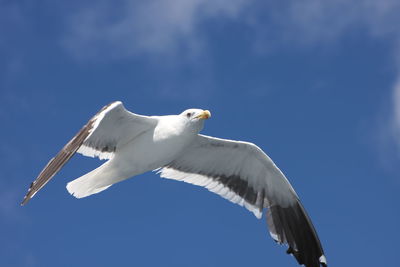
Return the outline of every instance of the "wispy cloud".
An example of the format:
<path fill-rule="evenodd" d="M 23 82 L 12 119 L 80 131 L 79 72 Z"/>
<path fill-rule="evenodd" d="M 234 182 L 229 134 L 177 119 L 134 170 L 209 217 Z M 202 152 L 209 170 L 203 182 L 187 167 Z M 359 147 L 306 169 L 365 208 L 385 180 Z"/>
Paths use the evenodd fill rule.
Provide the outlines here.
<path fill-rule="evenodd" d="M 393 94 L 393 113 L 392 122 L 393 132 L 393 136 L 396 141 L 398 146 L 400 147 L 400 76 L 399 74 L 399 79 L 394 87 Z"/>
<path fill-rule="evenodd" d="M 332 1 L 314 0 L 306 0 L 302 1 L 291 1 L 287 4 L 273 9 L 269 12 L 270 22 L 273 26 L 273 30 L 265 31 L 257 31 L 259 37 L 256 46 L 258 52 L 264 48 L 269 52 L 275 44 L 301 47 L 312 47 L 316 46 L 333 47 L 344 39 L 349 37 L 356 32 L 372 39 L 386 41 L 391 49 L 390 53 L 393 59 L 393 72 L 398 74 L 393 77 L 393 88 L 378 88 L 383 91 L 393 90 L 388 95 L 379 123 L 379 130 L 375 133 L 378 137 L 381 152 L 393 158 L 393 153 L 398 153 L 396 159 L 400 159 L 400 26 L 400 2 L 396 0 L 384 0 L 380 1 L 368 0 L 355 1 L 337 0 Z M 262 27 L 262 23 L 254 23 L 258 28 Z"/>
<path fill-rule="evenodd" d="M 370 0 L 350 1 L 342 0 L 324 1 L 320 0 L 288 1 L 281 3 L 270 1 L 218 0 L 214 1 L 200 0 L 186 0 L 120 1 L 118 5 L 114 1 L 104 0 L 91 6 L 81 7 L 67 18 L 67 30 L 62 42 L 65 48 L 78 59 L 108 59 L 144 55 L 152 57 L 171 55 L 179 60 L 189 56 L 206 54 L 207 44 L 207 35 L 203 26 L 205 22 L 213 21 L 217 24 L 233 22 L 246 26 L 253 35 L 253 39 L 259 46 L 269 49 L 275 45 L 290 44 L 290 46 L 312 46 L 320 44 L 326 45 L 334 44 L 347 37 L 347 33 L 357 30 L 362 31 L 374 38 L 390 38 L 399 39 L 400 33 L 398 13 L 400 9 L 399 0 L 386 0 L 378 1 Z"/>
<path fill-rule="evenodd" d="M 387 38 L 399 35 L 400 29 L 396 26 L 399 22 L 398 13 L 400 9 L 399 1 L 393 0 L 384 0 L 380 1 L 366 0 L 355 1 L 337 0 L 330 1 L 316 0 L 309 0 L 297 1 L 293 0 L 280 4 L 273 4 L 269 1 L 263 9 L 252 10 L 257 14 L 258 21 L 253 19 L 253 24 L 258 28 L 257 33 L 262 37 L 261 39 L 264 45 L 277 44 L 289 44 L 293 46 L 335 45 L 343 39 L 349 36 L 346 34 L 356 31 L 363 32 L 373 38 Z M 263 19 L 267 16 L 268 20 Z"/>
<path fill-rule="evenodd" d="M 144 54 L 151 57 L 158 56 L 194 56 L 198 54 L 204 44 L 200 27 L 203 20 L 216 17 L 228 19 L 237 17 L 250 1 L 236 0 L 218 0 L 214 1 L 192 0 L 177 0 L 131 1 L 126 0 L 117 4 L 113 1 L 103 1 L 95 6 L 83 8 L 68 18 L 68 32 L 63 39 L 63 44 L 77 59 L 116 58 L 134 56 Z"/>

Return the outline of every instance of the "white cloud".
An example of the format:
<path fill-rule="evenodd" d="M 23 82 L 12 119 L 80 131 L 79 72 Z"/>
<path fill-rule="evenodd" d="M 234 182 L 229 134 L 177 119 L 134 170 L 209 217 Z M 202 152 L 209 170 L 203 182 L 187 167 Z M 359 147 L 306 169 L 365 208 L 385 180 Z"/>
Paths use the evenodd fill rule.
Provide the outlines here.
<path fill-rule="evenodd" d="M 362 0 L 358 1 L 336 0 L 329 1 L 319 0 L 306 0 L 300 1 L 294 0 L 282 3 L 272 1 L 240 0 L 170 0 L 132 1 L 124 0 L 117 4 L 113 1 L 104 0 L 92 6 L 82 7 L 68 18 L 67 23 L 68 32 L 63 39 L 64 46 L 78 58 L 92 59 L 100 57 L 104 59 L 135 56 L 144 54 L 148 56 L 173 55 L 179 58 L 183 55 L 200 55 L 206 47 L 206 34 L 202 30 L 203 23 L 214 19 L 216 23 L 235 21 L 244 24 L 267 46 L 279 44 L 287 42 L 291 45 L 313 45 L 321 43 L 328 44 L 346 37 L 346 33 L 356 29 L 364 30 L 373 37 L 400 37 L 399 21 L 400 2 L 396 0 Z"/>
<path fill-rule="evenodd" d="M 278 39 L 278 42 L 287 42 L 291 45 L 299 45 L 334 44 L 344 38 L 346 38 L 346 34 L 355 30 L 364 31 L 374 37 L 379 37 L 398 36 L 400 33 L 400 28 L 397 26 L 400 20 L 398 14 L 400 10 L 399 0 L 383 0 L 379 1 L 369 0 L 350 1 L 344 0 L 334 0 L 330 1 L 318 0 L 305 0 L 301 1 L 291 0 L 284 5 L 274 6 L 266 10 L 274 29 L 280 32 L 277 36 L 275 33 L 272 37 Z M 269 35 L 270 32 L 264 30 L 264 34 Z M 266 13 L 262 9 L 260 12 Z M 272 38 L 268 41 L 273 41 Z"/>
<path fill-rule="evenodd" d="M 221 18 L 235 18 L 250 1 L 238 0 L 220 0 L 214 1 L 192 0 L 160 0 L 135 2 L 124 0 L 117 7 L 114 1 L 103 1 L 95 6 L 83 8 L 68 19 L 68 32 L 62 41 L 66 48 L 75 56 L 80 59 L 109 58 L 127 57 L 142 54 L 149 56 L 189 56 L 197 55 L 202 48 L 203 42 L 199 26 L 204 19 L 216 17 Z"/>

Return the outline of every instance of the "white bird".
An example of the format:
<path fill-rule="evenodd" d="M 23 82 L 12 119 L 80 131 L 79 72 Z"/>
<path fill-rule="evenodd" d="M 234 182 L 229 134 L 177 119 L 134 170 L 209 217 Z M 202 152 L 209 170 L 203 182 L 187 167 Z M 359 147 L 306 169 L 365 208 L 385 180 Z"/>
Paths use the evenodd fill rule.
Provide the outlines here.
<path fill-rule="evenodd" d="M 45 167 L 30 187 L 21 205 L 25 205 L 63 166 L 77 152 L 86 156 L 108 159 L 103 165 L 67 184 L 67 189 L 74 197 L 81 198 L 103 191 L 114 184 L 136 175 L 157 169 L 161 177 L 177 180 L 205 187 L 209 190 L 252 211 L 257 218 L 261 218 L 263 210 L 267 209 L 266 216 L 270 234 L 276 242 L 288 245 L 287 253 L 293 254 L 298 263 L 310 267 L 328 266 L 319 239 L 310 219 L 302 205 L 296 193 L 284 175 L 269 157 L 258 147 L 252 143 L 215 138 L 199 134 L 205 122 L 211 115 L 208 110 L 190 109 L 178 115 L 160 116 L 142 116 L 127 111 L 119 100 L 102 108 L 63 148 Z"/>

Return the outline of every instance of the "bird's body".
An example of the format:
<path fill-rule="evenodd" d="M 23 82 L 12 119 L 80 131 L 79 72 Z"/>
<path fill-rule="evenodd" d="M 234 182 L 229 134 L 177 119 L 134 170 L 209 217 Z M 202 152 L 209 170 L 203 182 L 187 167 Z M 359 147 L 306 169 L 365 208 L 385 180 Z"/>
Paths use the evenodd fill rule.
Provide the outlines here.
<path fill-rule="evenodd" d="M 243 206 L 255 214 L 256 218 L 261 218 L 263 210 L 267 208 L 267 221 L 272 238 L 279 243 L 285 243 L 289 245 L 288 253 L 293 254 L 299 263 L 309 267 L 327 266 L 323 250 L 315 230 L 296 193 L 284 175 L 268 156 L 258 147 L 251 143 L 216 138 L 198 134 L 204 126 L 204 120 L 211 116 L 209 110 L 189 109 L 178 115 L 158 116 L 142 116 L 127 111 L 119 101 L 106 106 L 89 121 L 67 145 L 50 161 L 31 185 L 22 203 L 24 205 L 49 181 L 76 152 L 89 156 L 109 160 L 96 169 L 67 184 L 67 190 L 78 199 L 103 191 L 114 184 L 134 176 L 157 169 L 162 177 L 186 182 L 201 186 L 233 202 Z"/>
<path fill-rule="evenodd" d="M 188 145 L 196 136 L 198 132 L 197 129 L 190 128 L 184 122 L 183 116 L 173 115 L 160 117 L 156 116 L 152 117 L 156 123 L 137 136 L 133 136 L 127 143 L 121 144 L 119 148 L 115 151 L 113 157 L 98 168 L 87 174 L 67 184 L 68 191 L 77 198 L 85 197 L 104 190 L 113 184 L 135 176 L 164 166 L 170 162 L 186 149 Z"/>

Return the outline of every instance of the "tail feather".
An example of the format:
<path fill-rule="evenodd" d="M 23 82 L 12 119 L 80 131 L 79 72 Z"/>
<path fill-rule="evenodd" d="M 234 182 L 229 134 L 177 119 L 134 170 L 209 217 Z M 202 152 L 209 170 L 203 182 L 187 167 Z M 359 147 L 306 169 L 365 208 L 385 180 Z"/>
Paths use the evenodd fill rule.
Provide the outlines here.
<path fill-rule="evenodd" d="M 76 179 L 68 183 L 66 187 L 69 193 L 75 197 L 78 198 L 83 198 L 100 192 L 105 190 L 111 186 L 111 185 L 100 187 L 96 187 L 96 185 L 90 180 L 94 180 L 93 179 L 89 179 L 89 177 L 83 177 Z"/>
<path fill-rule="evenodd" d="M 106 162 L 105 164 L 90 172 L 68 183 L 66 187 L 70 194 L 77 198 L 81 198 L 89 196 L 100 192 L 108 188 L 118 180 L 114 178 L 116 174 L 109 169 Z"/>

